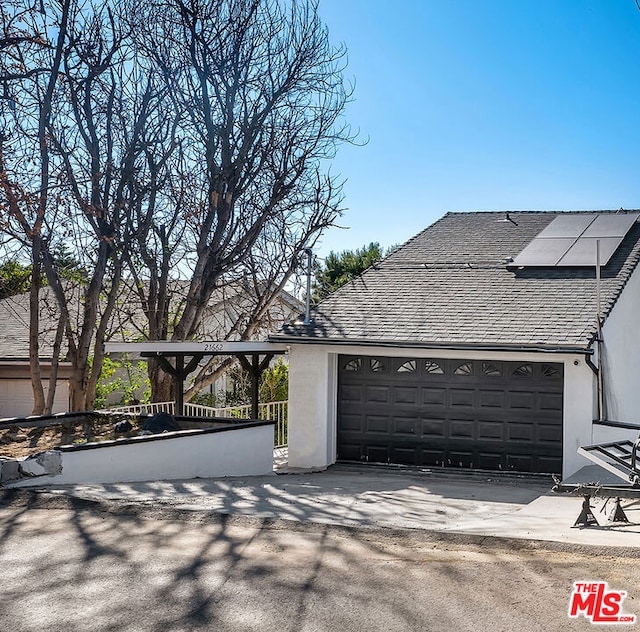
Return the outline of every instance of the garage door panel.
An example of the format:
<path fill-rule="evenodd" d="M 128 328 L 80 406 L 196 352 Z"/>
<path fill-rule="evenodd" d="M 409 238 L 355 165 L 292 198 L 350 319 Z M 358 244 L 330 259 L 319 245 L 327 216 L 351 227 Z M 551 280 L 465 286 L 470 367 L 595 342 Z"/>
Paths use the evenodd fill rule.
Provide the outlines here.
<path fill-rule="evenodd" d="M 460 468 L 470 468 L 474 466 L 473 452 L 468 451 L 463 451 L 451 450 L 447 459 L 447 465 Z"/>
<path fill-rule="evenodd" d="M 400 405 L 407 404 L 413 406 L 418 405 L 419 399 L 419 388 L 416 386 L 413 387 L 399 386 L 393 389 L 393 402 Z"/>
<path fill-rule="evenodd" d="M 536 471 L 536 464 L 531 454 L 521 454 L 513 453 L 506 455 L 506 469 L 514 471 Z"/>
<path fill-rule="evenodd" d="M 443 466 L 443 456 L 442 451 L 436 450 L 431 450 L 423 448 L 421 451 L 420 456 L 421 464 L 428 466 Z"/>
<path fill-rule="evenodd" d="M 503 465 L 503 455 L 500 453 L 481 452 L 478 454 L 477 465 L 477 469 L 498 470 L 502 469 Z"/>
<path fill-rule="evenodd" d="M 415 448 L 407 448 L 397 447 L 392 450 L 391 457 L 391 462 L 406 465 L 420 465 L 420 456 Z"/>
<path fill-rule="evenodd" d="M 359 414 L 342 414 L 341 419 L 341 426 L 344 431 L 351 431 L 362 432 L 363 430 L 362 423 L 364 418 Z"/>
<path fill-rule="evenodd" d="M 382 386 L 373 386 L 367 385 L 365 392 L 366 402 L 377 403 L 390 403 L 390 387 Z"/>
<path fill-rule="evenodd" d="M 538 425 L 538 442 L 556 444 L 562 441 L 562 428 L 556 426 L 550 425 Z"/>
<path fill-rule="evenodd" d="M 419 422 L 415 417 L 393 417 L 392 428 L 393 433 L 400 436 L 408 436 L 415 437 L 416 433 L 416 427 Z"/>
<path fill-rule="evenodd" d="M 547 411 L 562 411 L 563 407 L 563 398 L 561 393 L 541 393 L 539 396 L 539 404 L 540 410 Z"/>
<path fill-rule="evenodd" d="M 512 391 L 507 394 L 508 407 L 514 410 L 533 410 L 535 406 L 535 393 L 522 391 Z"/>
<path fill-rule="evenodd" d="M 520 423 L 509 423 L 507 426 L 507 440 L 513 442 L 523 441 L 530 442 L 534 441 L 534 426 L 530 424 Z"/>
<path fill-rule="evenodd" d="M 452 388 L 450 391 L 450 403 L 451 407 L 468 407 L 470 408 L 474 406 L 475 390 L 471 389 L 464 389 Z"/>
<path fill-rule="evenodd" d="M 447 400 L 447 390 L 443 387 L 426 387 L 420 389 L 421 395 L 421 405 L 431 405 L 445 407 Z"/>
<path fill-rule="evenodd" d="M 349 441 L 344 439 L 341 444 L 340 451 L 342 459 L 347 460 L 356 461 L 360 461 L 362 457 L 362 453 L 361 451 L 362 447 L 360 441 Z"/>
<path fill-rule="evenodd" d="M 421 419 L 422 435 L 425 438 L 442 438 L 446 437 L 447 431 L 447 422 L 443 419 Z"/>
<path fill-rule="evenodd" d="M 499 421 L 492 422 L 490 421 L 483 421 L 478 424 L 478 439 L 481 440 L 485 439 L 490 440 L 496 440 L 503 441 L 505 432 L 504 423 Z"/>
<path fill-rule="evenodd" d="M 479 389 L 479 406 L 482 408 L 504 408 L 504 403 L 505 395 L 503 391 L 489 390 Z"/>
<path fill-rule="evenodd" d="M 561 454 L 555 457 L 551 456 L 537 456 L 535 469 L 532 471 L 543 472 L 562 472 L 562 456 Z"/>
<path fill-rule="evenodd" d="M 476 425 L 473 421 L 452 420 L 450 426 L 450 438 L 474 438 L 474 432 Z"/>
<path fill-rule="evenodd" d="M 385 445 L 368 445 L 366 449 L 366 460 L 373 463 L 386 463 L 390 462 L 390 450 L 389 446 Z"/>
<path fill-rule="evenodd" d="M 340 398 L 342 402 L 363 402 L 363 386 L 359 385 L 343 385 L 340 390 Z"/>
<path fill-rule="evenodd" d="M 447 466 L 520 471 L 560 472 L 562 463 L 563 366 L 558 363 L 536 363 L 388 358 L 341 356 L 339 364 L 338 415 L 338 459 Z"/>
<path fill-rule="evenodd" d="M 383 416 L 368 415 L 365 419 L 366 419 L 365 426 L 367 434 L 368 433 L 389 435 L 389 417 Z"/>

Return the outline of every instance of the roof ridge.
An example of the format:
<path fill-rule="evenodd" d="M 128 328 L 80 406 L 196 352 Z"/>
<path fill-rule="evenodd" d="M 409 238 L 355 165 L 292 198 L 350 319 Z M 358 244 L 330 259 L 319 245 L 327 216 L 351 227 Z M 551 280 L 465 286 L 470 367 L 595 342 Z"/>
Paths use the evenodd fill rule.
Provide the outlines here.
<path fill-rule="evenodd" d="M 621 209 L 556 209 L 550 210 L 512 210 L 508 209 L 500 210 L 459 210 L 447 211 L 445 215 L 438 220 L 439 221 L 450 215 L 488 215 L 497 214 L 504 215 L 505 213 L 514 214 L 516 213 L 521 214 L 583 214 L 609 213 L 617 214 L 620 213 L 639 213 L 640 209 Z"/>

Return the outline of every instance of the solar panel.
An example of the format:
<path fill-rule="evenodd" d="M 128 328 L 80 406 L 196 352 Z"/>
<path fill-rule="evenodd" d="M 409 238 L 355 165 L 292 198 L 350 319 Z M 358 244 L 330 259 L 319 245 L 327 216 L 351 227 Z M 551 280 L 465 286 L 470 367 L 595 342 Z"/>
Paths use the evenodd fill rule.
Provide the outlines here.
<path fill-rule="evenodd" d="M 622 239 L 621 237 L 612 237 L 590 238 L 581 237 L 556 264 L 558 266 L 595 266 L 596 262 L 596 241 L 600 242 L 600 250 L 599 255 L 600 265 L 605 265 L 617 249 Z"/>
<path fill-rule="evenodd" d="M 580 237 L 624 237 L 638 218 L 638 214 L 615 214 L 611 215 L 597 215 L 595 219 Z"/>
<path fill-rule="evenodd" d="M 604 213 L 600 214 L 563 214 L 558 216 L 526 246 L 510 265 L 516 267 L 525 266 L 536 267 L 596 266 L 596 241 L 600 241 L 599 256 L 601 266 L 606 265 L 628 232 L 640 215 L 639 213 Z"/>
<path fill-rule="evenodd" d="M 542 239 L 536 238 L 520 253 L 513 263 L 513 265 L 524 266 L 547 265 L 555 265 L 567 252 L 575 242 L 575 238 L 554 238 Z"/>
<path fill-rule="evenodd" d="M 595 219 L 593 215 L 560 215 L 553 220 L 536 238 L 576 238 L 580 236 Z"/>

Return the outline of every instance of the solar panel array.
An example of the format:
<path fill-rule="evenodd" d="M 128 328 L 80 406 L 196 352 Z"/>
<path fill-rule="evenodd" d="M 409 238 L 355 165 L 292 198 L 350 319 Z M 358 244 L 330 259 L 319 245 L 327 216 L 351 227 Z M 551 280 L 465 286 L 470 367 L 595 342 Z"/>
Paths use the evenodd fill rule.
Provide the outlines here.
<path fill-rule="evenodd" d="M 608 214 L 564 214 L 557 217 L 526 246 L 510 265 L 517 267 L 547 267 L 596 266 L 596 242 L 599 242 L 599 264 L 605 266 L 640 215 L 639 213 Z"/>

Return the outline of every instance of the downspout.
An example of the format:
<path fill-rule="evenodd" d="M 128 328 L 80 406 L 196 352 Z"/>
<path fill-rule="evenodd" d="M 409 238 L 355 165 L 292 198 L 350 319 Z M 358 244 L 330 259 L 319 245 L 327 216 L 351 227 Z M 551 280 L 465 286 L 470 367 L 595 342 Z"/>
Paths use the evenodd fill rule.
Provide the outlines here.
<path fill-rule="evenodd" d="M 603 346 L 601 320 L 601 282 L 600 259 L 600 240 L 596 240 L 596 277 L 597 311 L 596 315 L 597 319 L 597 341 L 598 360 L 597 381 L 598 403 L 598 422 L 604 421 L 604 406 L 603 361 Z"/>
<path fill-rule="evenodd" d="M 591 358 L 591 354 L 585 353 L 585 361 L 586 363 L 596 376 L 598 376 L 599 372 L 599 368 L 594 364 Z"/>

